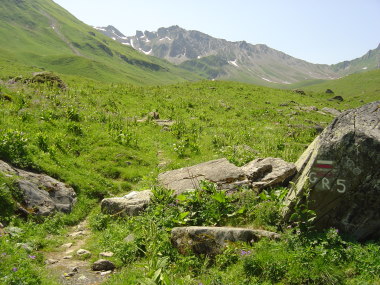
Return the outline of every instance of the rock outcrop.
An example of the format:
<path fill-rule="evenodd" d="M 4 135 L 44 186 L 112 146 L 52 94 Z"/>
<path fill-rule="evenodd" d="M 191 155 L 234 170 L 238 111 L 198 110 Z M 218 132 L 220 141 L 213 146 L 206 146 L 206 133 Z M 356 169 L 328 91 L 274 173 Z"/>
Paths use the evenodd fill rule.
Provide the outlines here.
<path fill-rule="evenodd" d="M 315 227 L 320 228 L 336 227 L 341 232 L 350 235 L 359 240 L 364 240 L 372 238 L 380 238 L 380 117 L 380 100 L 352 110 L 348 110 L 335 119 L 309 147 L 296 163 L 299 172 L 295 180 L 296 184 L 294 188 L 288 195 L 286 200 L 287 206 L 284 212 L 285 220 L 289 218 L 296 209 L 296 205 L 303 202 L 305 187 L 310 187 L 309 200 L 309 207 L 316 212 Z"/>
<path fill-rule="evenodd" d="M 57 211 L 68 213 L 71 211 L 73 206 L 76 201 L 76 194 L 74 190 L 63 183 L 47 175 L 34 173 L 15 168 L 5 162 L 0 160 L 0 172 L 7 176 L 13 176 L 15 179 L 15 186 L 19 189 L 23 199 L 22 206 L 28 213 L 33 214 L 46 216 L 52 214 Z"/>
<path fill-rule="evenodd" d="M 226 158 L 206 162 L 196 165 L 174 170 L 159 174 L 158 179 L 160 185 L 168 189 L 175 190 L 175 194 L 179 194 L 185 191 L 198 188 L 200 181 L 205 180 L 215 183 L 222 189 L 229 189 L 248 182 L 242 169 L 229 162 Z"/>
<path fill-rule="evenodd" d="M 152 194 L 151 190 L 145 190 L 138 192 L 134 191 L 122 197 L 108 198 L 102 200 L 101 205 L 101 209 L 102 213 L 109 214 L 113 214 L 128 215 L 133 216 L 137 215 L 146 208 L 150 201 Z"/>
<path fill-rule="evenodd" d="M 278 186 L 285 186 L 297 172 L 295 165 L 293 163 L 289 163 L 279 158 L 267 158 L 263 159 L 259 158 L 249 163 L 242 167 L 242 169 L 247 177 L 251 183 L 251 188 L 260 190 L 266 188 Z"/>
<path fill-rule="evenodd" d="M 223 227 L 202 227 L 192 226 L 190 227 L 181 227 L 173 228 L 171 232 L 171 239 L 172 245 L 178 249 L 180 253 L 185 254 L 191 251 L 197 254 L 215 255 L 221 252 L 221 251 L 228 243 L 235 242 L 244 242 L 251 243 L 259 240 L 262 238 L 278 239 L 280 235 L 276 233 L 267 231 L 243 228 Z"/>

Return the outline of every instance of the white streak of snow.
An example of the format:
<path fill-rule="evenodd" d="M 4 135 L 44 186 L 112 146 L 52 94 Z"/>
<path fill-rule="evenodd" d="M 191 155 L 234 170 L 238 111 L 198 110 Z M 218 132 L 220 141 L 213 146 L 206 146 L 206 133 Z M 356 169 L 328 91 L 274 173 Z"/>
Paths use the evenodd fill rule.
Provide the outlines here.
<path fill-rule="evenodd" d="M 93 27 L 97 30 L 104 31 L 106 31 L 106 29 L 99 27 Z"/>
<path fill-rule="evenodd" d="M 130 41 L 132 47 L 135 48 L 134 45 L 133 39 L 131 39 L 131 43 Z"/>
<path fill-rule="evenodd" d="M 366 70 L 368 69 L 368 67 L 364 67 L 361 69 Z"/>
<path fill-rule="evenodd" d="M 237 59 L 234 61 L 228 61 L 228 63 L 236 67 L 240 67 L 239 66 L 237 63 Z"/>
<path fill-rule="evenodd" d="M 130 43 L 125 42 L 121 44 L 126 45 L 130 46 Z"/>

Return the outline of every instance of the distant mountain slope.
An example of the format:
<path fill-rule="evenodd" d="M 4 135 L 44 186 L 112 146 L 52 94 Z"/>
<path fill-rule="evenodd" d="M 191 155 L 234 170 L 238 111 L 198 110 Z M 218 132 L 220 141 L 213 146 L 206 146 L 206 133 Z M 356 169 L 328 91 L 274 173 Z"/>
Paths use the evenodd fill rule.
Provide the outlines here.
<path fill-rule="evenodd" d="M 165 59 L 190 71 L 195 72 L 210 79 L 217 78 L 270 85 L 283 84 L 289 84 L 312 79 L 333 79 L 348 74 L 360 71 L 366 66 L 368 70 L 376 68 L 379 61 L 378 56 L 379 48 L 366 57 L 358 59 L 354 62 L 347 62 L 335 65 L 313 64 L 293 57 L 262 44 L 253 45 L 244 41 L 238 42 L 231 42 L 221 39 L 217 39 L 197 31 L 188 31 L 177 26 L 162 28 L 155 32 L 144 31 L 146 32 L 137 31 L 135 36 L 127 37 L 112 26 L 96 28 L 106 35 L 126 45 L 131 46 L 142 53 Z"/>
<path fill-rule="evenodd" d="M 98 80 L 117 82 L 123 81 L 144 84 L 169 83 L 200 78 L 171 64 L 166 61 L 156 58 L 146 56 L 130 48 L 112 40 L 77 19 L 51 0 L 2 0 L 0 4 L 0 61 L 2 66 L 10 61 L 12 65 L 31 66 L 67 74 L 78 75 Z"/>

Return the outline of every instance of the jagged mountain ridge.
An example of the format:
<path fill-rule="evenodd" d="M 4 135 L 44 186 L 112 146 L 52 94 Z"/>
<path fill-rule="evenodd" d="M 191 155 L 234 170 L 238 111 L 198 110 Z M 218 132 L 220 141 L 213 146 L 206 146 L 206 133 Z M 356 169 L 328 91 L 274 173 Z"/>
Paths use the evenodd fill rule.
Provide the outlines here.
<path fill-rule="evenodd" d="M 160 28 L 155 32 L 143 31 L 137 31 L 135 36 L 125 36 L 113 26 L 96 28 L 113 39 L 130 46 L 143 53 L 165 59 L 186 69 L 200 74 L 210 79 L 214 78 L 241 81 L 253 83 L 279 84 L 289 84 L 312 79 L 333 79 L 363 70 L 375 69 L 379 60 L 379 47 L 362 58 L 333 65 L 319 64 L 314 64 L 293 57 L 262 44 L 253 45 L 244 41 L 232 42 L 222 39 L 218 39 L 197 31 L 189 31 L 177 26 L 172 26 L 168 28 Z"/>

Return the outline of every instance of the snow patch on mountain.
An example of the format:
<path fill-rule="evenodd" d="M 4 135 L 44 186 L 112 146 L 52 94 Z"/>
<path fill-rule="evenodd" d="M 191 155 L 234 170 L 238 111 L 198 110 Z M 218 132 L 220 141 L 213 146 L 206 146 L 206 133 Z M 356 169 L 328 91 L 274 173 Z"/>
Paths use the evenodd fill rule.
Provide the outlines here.
<path fill-rule="evenodd" d="M 237 59 L 233 61 L 228 61 L 228 63 L 236 67 L 240 67 L 239 66 L 237 63 Z"/>

